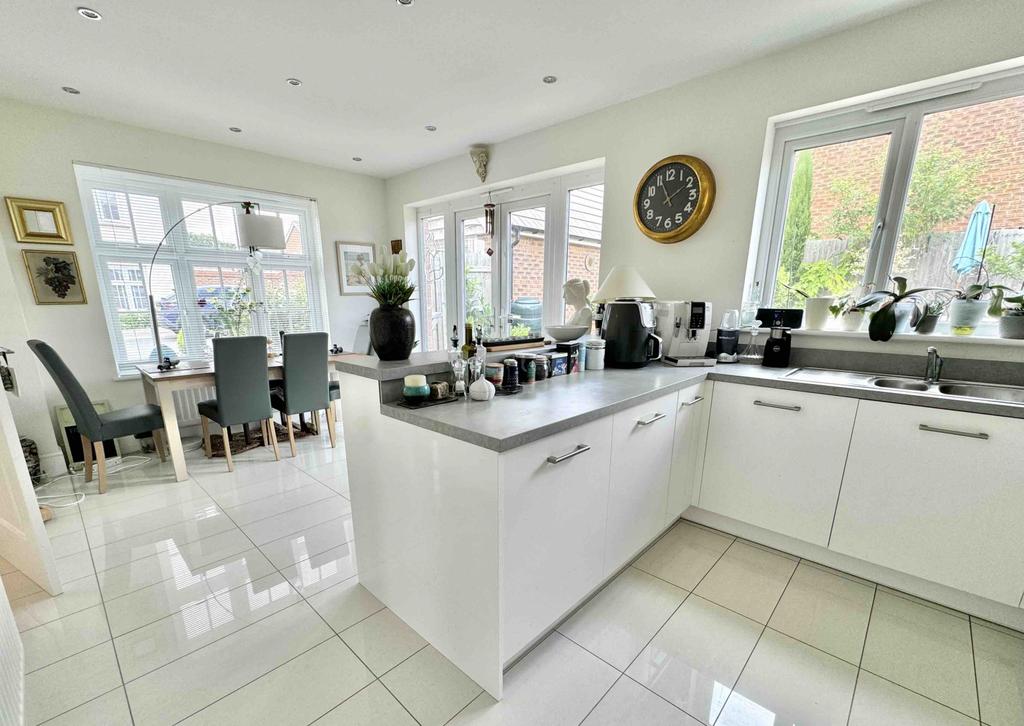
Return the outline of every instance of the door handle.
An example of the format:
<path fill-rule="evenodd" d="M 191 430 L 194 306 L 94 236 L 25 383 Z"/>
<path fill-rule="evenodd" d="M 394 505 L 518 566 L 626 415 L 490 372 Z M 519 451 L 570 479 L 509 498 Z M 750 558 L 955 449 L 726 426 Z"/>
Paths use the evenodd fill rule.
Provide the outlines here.
<path fill-rule="evenodd" d="M 641 419 L 637 421 L 637 425 L 642 426 L 647 426 L 652 424 L 666 417 L 666 413 L 657 413 L 647 419 Z"/>
<path fill-rule="evenodd" d="M 753 405 L 758 406 L 772 408 L 782 410 L 797 412 L 802 410 L 801 406 L 797 405 L 788 405 L 771 403 L 758 400 L 754 400 Z"/>
<path fill-rule="evenodd" d="M 578 444 L 574 450 L 565 454 L 548 456 L 546 459 L 547 463 L 552 464 L 557 464 L 567 460 L 591 450 L 590 445 Z"/>
<path fill-rule="evenodd" d="M 696 396 L 693 400 L 681 403 L 680 408 L 690 407 L 705 400 L 703 396 Z"/>
<path fill-rule="evenodd" d="M 927 424 L 919 424 L 919 430 L 932 433 L 939 433 L 983 440 L 987 440 L 991 437 L 986 433 L 980 432 L 976 433 L 943 428 L 939 427 L 934 427 Z"/>

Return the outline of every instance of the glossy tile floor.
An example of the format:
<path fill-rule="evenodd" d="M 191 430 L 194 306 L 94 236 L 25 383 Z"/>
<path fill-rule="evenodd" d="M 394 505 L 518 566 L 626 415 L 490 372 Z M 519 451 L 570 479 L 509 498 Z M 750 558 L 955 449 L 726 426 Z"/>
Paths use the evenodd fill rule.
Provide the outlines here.
<path fill-rule="evenodd" d="M 790 724 L 921 725 L 961 724 L 1024 725 L 1024 636 L 696 525 L 679 523 L 506 674 L 505 698 L 497 704 L 358 584 L 343 449 L 314 438 L 299 441 L 299 457 L 276 463 L 263 449 L 241 455 L 231 475 L 222 461 L 190 457 L 191 480 L 175 484 L 168 466 L 154 463 L 113 476 L 108 494 L 88 497 L 78 508 L 62 509 L 48 526 L 67 590 L 53 599 L 4 564 L 3 576 L 26 648 L 28 722 L 58 724 L 320 724 L 588 724 L 764 726 Z M 95 492 L 78 477 L 76 487 Z"/>

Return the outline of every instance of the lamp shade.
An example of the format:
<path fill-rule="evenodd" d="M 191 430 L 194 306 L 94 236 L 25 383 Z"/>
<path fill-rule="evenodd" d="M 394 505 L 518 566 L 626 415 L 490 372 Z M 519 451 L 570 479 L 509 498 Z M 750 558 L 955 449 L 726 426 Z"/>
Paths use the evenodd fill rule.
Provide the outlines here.
<path fill-rule="evenodd" d="M 281 220 L 278 216 L 242 213 L 237 215 L 240 247 L 251 247 L 263 250 L 282 250 L 286 248 L 286 243 Z"/>
<path fill-rule="evenodd" d="M 610 272 L 594 297 L 594 302 L 601 303 L 622 298 L 655 299 L 656 296 L 634 267 L 630 266 L 616 266 Z"/>

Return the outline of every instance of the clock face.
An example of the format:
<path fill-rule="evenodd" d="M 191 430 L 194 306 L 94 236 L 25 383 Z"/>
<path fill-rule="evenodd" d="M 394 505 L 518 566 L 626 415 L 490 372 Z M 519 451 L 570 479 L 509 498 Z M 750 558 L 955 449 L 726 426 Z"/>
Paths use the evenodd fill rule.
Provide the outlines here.
<path fill-rule="evenodd" d="M 634 202 L 634 217 L 646 235 L 660 242 L 675 242 L 690 236 L 701 226 L 709 213 L 714 194 L 714 181 L 709 168 L 701 161 L 693 157 L 670 157 L 655 165 L 642 180 L 637 189 Z"/>

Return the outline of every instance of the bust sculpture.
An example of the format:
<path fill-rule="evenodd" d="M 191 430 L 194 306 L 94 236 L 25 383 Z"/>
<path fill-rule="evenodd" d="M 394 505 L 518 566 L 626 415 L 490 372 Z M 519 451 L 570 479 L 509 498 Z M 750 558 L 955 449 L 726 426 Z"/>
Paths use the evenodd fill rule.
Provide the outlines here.
<path fill-rule="evenodd" d="M 568 324 L 590 327 L 593 317 L 590 298 L 590 281 L 574 277 L 563 284 L 563 296 L 566 303 L 574 308 L 575 312 Z"/>

